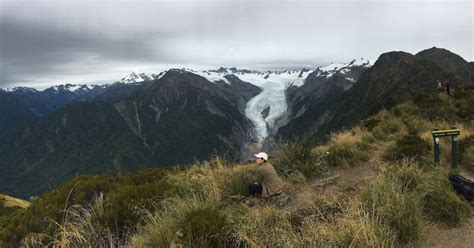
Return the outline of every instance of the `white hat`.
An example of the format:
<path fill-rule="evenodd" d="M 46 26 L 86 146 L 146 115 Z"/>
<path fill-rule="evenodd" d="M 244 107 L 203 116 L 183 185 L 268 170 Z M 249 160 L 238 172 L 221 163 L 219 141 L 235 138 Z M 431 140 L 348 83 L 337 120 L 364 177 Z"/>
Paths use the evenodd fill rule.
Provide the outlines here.
<path fill-rule="evenodd" d="M 267 153 L 263 152 L 261 152 L 253 155 L 257 158 L 262 158 L 266 161 L 268 161 L 268 157 Z"/>

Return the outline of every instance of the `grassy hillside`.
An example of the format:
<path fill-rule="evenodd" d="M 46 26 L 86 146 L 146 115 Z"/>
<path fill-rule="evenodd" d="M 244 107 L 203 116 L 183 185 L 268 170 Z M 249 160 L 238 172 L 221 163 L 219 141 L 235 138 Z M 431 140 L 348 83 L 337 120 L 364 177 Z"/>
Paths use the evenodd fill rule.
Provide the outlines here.
<path fill-rule="evenodd" d="M 381 247 L 422 246 L 427 238 L 423 234 L 432 222 L 449 228 L 461 225 L 473 213 L 469 203 L 457 196 L 447 180 L 450 158 L 450 139 L 444 139 L 441 144 L 442 152 L 441 168 L 432 168 L 432 144 L 431 131 L 432 127 L 447 128 L 455 125 L 462 130 L 459 137 L 461 170 L 474 171 L 473 151 L 474 147 L 474 87 L 456 88 L 453 100 L 444 95 L 421 95 L 389 110 L 384 110 L 369 118 L 361 121 L 350 129 L 332 134 L 328 142 L 318 145 L 298 144 L 281 144 L 278 149 L 270 153 L 270 160 L 286 183 L 286 193 L 270 200 L 245 197 L 247 183 L 252 179 L 254 164 L 233 164 L 217 158 L 186 168 L 162 169 L 149 169 L 124 177 L 109 175 L 76 178 L 65 185 L 33 201 L 28 209 L 10 221 L 0 233 L 2 247 L 17 247 L 20 243 L 35 246 L 47 245 L 60 247 L 85 246 L 168 247 L 172 246 L 199 247 Z"/>
<path fill-rule="evenodd" d="M 21 199 L 16 198 L 6 195 L 0 194 L 0 231 L 4 227 L 6 223 L 8 223 L 11 219 L 17 215 L 21 214 L 30 204 L 29 202 Z"/>

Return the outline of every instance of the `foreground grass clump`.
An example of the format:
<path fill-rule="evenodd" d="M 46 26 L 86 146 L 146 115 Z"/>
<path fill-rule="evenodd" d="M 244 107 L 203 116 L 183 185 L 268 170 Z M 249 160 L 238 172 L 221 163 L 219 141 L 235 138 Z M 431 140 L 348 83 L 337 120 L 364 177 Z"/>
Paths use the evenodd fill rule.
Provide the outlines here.
<path fill-rule="evenodd" d="M 422 225 L 423 224 L 420 205 L 421 205 L 417 196 L 413 193 L 404 192 L 395 182 L 381 177 L 373 184 L 363 190 L 360 197 L 365 211 L 374 219 L 378 220 L 386 226 L 388 226 L 395 235 L 399 243 L 404 244 L 419 240 L 421 235 Z"/>
<path fill-rule="evenodd" d="M 423 206 L 423 212 L 432 219 L 438 222 L 443 223 L 449 226 L 454 226 L 460 224 L 469 217 L 471 209 L 468 203 L 457 195 L 452 188 L 448 180 L 447 173 L 436 170 L 426 176 L 422 181 L 417 190 L 418 190 Z"/>
<path fill-rule="evenodd" d="M 3 229 L 4 227 L 8 222 L 11 219 L 15 216 L 21 214 L 25 210 L 19 207 L 9 207 L 7 208 L 0 205 L 0 229 Z"/>
<path fill-rule="evenodd" d="M 382 174 L 386 179 L 394 182 L 398 185 L 402 192 L 413 192 L 417 187 L 423 176 L 423 172 L 418 165 L 414 159 L 409 160 L 405 159 L 396 163 L 390 164 L 385 164 L 381 169 Z"/>
<path fill-rule="evenodd" d="M 359 129 L 348 130 L 338 133 L 333 133 L 327 145 L 322 145 L 313 149 L 314 153 L 324 158 L 327 164 L 332 167 L 336 167 L 340 166 L 345 167 L 352 167 L 368 160 L 369 159 L 367 151 L 370 149 L 371 137 L 365 130 Z"/>
<path fill-rule="evenodd" d="M 63 211 L 63 217 L 61 222 L 57 222 L 49 218 L 50 224 L 55 227 L 53 234 L 43 233 L 30 233 L 22 240 L 21 245 L 27 247 L 108 247 L 118 247 L 120 244 L 120 239 L 106 226 L 97 221 L 107 210 L 109 202 L 101 193 L 93 201 L 89 207 L 84 207 L 80 205 L 74 205 Z"/>
<path fill-rule="evenodd" d="M 312 152 L 311 147 L 302 143 L 283 143 L 278 145 L 277 150 L 273 154 L 271 161 L 278 173 L 283 176 L 293 178 L 302 175 L 306 178 L 311 177 L 315 175 L 321 174 L 327 171 L 326 165 L 323 160 L 321 156 Z"/>
<path fill-rule="evenodd" d="M 192 209 L 185 213 L 184 219 L 178 224 L 180 230 L 182 230 L 183 238 L 187 246 L 212 247 L 221 247 L 226 246 L 227 242 L 226 236 L 228 225 L 227 217 L 217 209 L 209 207 L 201 208 Z"/>
<path fill-rule="evenodd" d="M 245 247 L 292 247 L 299 245 L 299 238 L 295 227 L 292 222 L 292 217 L 289 212 L 272 206 L 259 206 L 259 207 L 247 209 L 246 213 L 241 217 L 241 222 L 236 225 L 235 229 L 236 231 L 235 236 L 237 244 L 241 244 Z"/>
<path fill-rule="evenodd" d="M 129 247 L 170 247 L 174 246 L 197 247 L 231 247 L 233 243 L 231 232 L 230 219 L 225 212 L 220 209 L 222 206 L 214 196 L 209 195 L 207 196 L 197 196 L 194 198 L 170 198 L 164 201 L 159 211 L 147 213 L 147 224 L 139 228 L 136 235 L 131 238 Z"/>
<path fill-rule="evenodd" d="M 343 208 L 343 214 L 331 222 L 322 223 L 314 222 L 305 223 L 302 229 L 302 236 L 301 247 L 395 247 L 397 243 L 396 234 L 385 225 L 377 219 L 372 218 L 364 209 L 360 200 L 353 200 Z"/>

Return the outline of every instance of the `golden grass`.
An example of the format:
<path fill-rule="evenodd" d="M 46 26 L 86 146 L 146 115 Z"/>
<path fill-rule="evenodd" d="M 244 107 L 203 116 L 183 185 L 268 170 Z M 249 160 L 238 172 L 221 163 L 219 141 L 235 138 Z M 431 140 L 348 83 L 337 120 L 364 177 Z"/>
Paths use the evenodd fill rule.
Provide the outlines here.
<path fill-rule="evenodd" d="M 371 218 L 362 208 L 362 204 L 359 200 L 355 199 L 345 206 L 341 215 L 332 222 L 323 223 L 313 222 L 307 222 L 303 227 L 302 241 L 303 247 L 396 247 L 396 235 L 376 219 Z"/>
<path fill-rule="evenodd" d="M 441 130 L 448 130 L 450 129 L 454 126 L 458 129 L 460 130 L 460 134 L 457 139 L 463 139 L 467 137 L 472 136 L 474 135 L 474 128 L 472 124 L 468 123 L 462 123 L 452 124 L 445 122 L 436 122 L 434 123 L 426 122 L 429 127 L 425 129 L 425 131 L 420 134 L 421 137 L 426 140 L 432 140 L 432 128 L 438 128 Z M 442 140 L 445 139 L 449 139 L 450 141 L 450 137 L 444 137 L 446 138 L 442 138 Z"/>
<path fill-rule="evenodd" d="M 21 245 L 23 247 L 50 247 L 57 248 L 80 247 L 120 247 L 120 240 L 107 228 L 99 225 L 93 220 L 104 214 L 104 209 L 107 208 L 108 200 L 103 194 L 99 194 L 88 209 L 79 205 L 74 205 L 64 211 L 62 221 L 58 222 L 51 219 L 49 221 L 51 225 L 57 227 L 52 235 L 45 233 L 30 233 L 22 240 Z"/>
<path fill-rule="evenodd" d="M 0 204 L 4 207 L 15 207 L 26 208 L 31 204 L 28 201 L 16 198 L 6 195 L 0 194 Z"/>
<path fill-rule="evenodd" d="M 356 128 L 338 133 L 333 134 L 331 137 L 330 142 L 331 144 L 340 145 L 346 144 L 351 145 L 353 145 L 362 141 L 364 137 L 365 136 L 369 134 L 366 130 L 359 128 L 361 127 L 356 127 Z"/>
<path fill-rule="evenodd" d="M 359 143 L 363 142 L 370 134 L 367 130 L 359 127 L 354 128 L 349 130 L 342 131 L 337 133 L 332 133 L 331 136 L 330 141 L 323 145 L 317 146 L 312 149 L 312 153 L 322 155 L 327 154 L 331 150 L 337 147 L 349 147 L 354 146 Z"/>

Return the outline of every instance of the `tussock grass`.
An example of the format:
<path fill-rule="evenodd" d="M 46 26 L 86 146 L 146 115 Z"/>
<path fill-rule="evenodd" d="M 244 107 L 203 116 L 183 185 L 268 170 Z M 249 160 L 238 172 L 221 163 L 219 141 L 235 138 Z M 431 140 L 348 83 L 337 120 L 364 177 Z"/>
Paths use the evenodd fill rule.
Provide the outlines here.
<path fill-rule="evenodd" d="M 373 184 L 361 191 L 361 198 L 364 209 L 372 219 L 378 220 L 393 231 L 400 243 L 405 244 L 409 242 L 415 242 L 419 240 L 421 235 L 422 224 L 423 224 L 419 199 L 417 197 L 414 193 L 405 192 L 393 181 L 381 177 Z"/>
<path fill-rule="evenodd" d="M 296 231 L 291 221 L 291 216 L 289 212 L 277 208 L 273 206 L 263 206 L 260 207 L 248 209 L 247 213 L 241 218 L 241 222 L 236 226 L 236 237 L 237 243 L 243 244 L 246 247 L 292 247 L 299 246 L 299 239 Z"/>
<path fill-rule="evenodd" d="M 469 170 L 474 171 L 474 135 L 472 135 L 464 138 L 459 141 L 459 154 L 460 152 L 459 160 L 460 164 L 465 168 Z"/>
<path fill-rule="evenodd" d="M 360 201 L 355 200 L 345 207 L 343 214 L 332 222 L 322 224 L 315 222 L 305 223 L 302 229 L 302 247 L 396 247 L 396 235 L 386 226 L 378 220 L 373 218 L 364 210 Z"/>
<path fill-rule="evenodd" d="M 205 194 L 213 197 L 217 201 L 221 200 L 221 198 L 233 195 L 247 195 L 247 186 L 253 177 L 254 175 L 255 166 L 249 164 L 236 166 L 216 157 L 212 160 L 197 164 L 182 172 L 170 176 L 167 180 L 168 181 L 173 184 L 180 185 L 181 189 L 181 196 L 187 195 L 191 196 L 194 195 Z"/>
<path fill-rule="evenodd" d="M 439 170 L 434 170 L 425 177 L 423 179 L 417 190 L 418 190 L 423 206 L 423 212 L 432 219 L 438 222 L 443 223 L 449 226 L 456 226 L 463 222 L 470 214 L 471 209 L 468 203 L 457 195 L 453 190 L 448 180 L 447 173 Z"/>
<path fill-rule="evenodd" d="M 310 146 L 300 143 L 282 143 L 277 146 L 276 152 L 274 152 L 270 162 L 272 163 L 279 174 L 290 179 L 290 181 L 295 180 L 299 182 L 303 181 L 301 175 L 302 175 L 306 178 L 312 177 L 312 176 L 325 173 L 327 171 L 327 167 L 321 155 L 313 153 Z"/>
<path fill-rule="evenodd" d="M 370 143 L 372 136 L 365 130 L 361 128 L 354 128 L 356 129 L 343 131 L 339 133 L 333 133 L 329 141 L 326 145 L 323 145 L 313 148 L 313 153 L 324 158 L 328 165 L 334 167 L 340 166 L 345 167 L 351 167 L 356 165 L 369 159 L 367 151 L 370 149 Z"/>
<path fill-rule="evenodd" d="M 405 159 L 396 163 L 387 163 L 381 166 L 381 172 L 384 177 L 389 180 L 394 182 L 398 185 L 402 192 L 413 192 L 417 187 L 423 176 L 423 172 L 416 161 L 412 159 Z"/>
<path fill-rule="evenodd" d="M 396 140 L 396 144 L 389 148 L 383 155 L 383 159 L 387 161 L 397 161 L 405 159 L 415 158 L 419 158 L 427 155 L 430 151 L 430 146 L 428 142 L 427 142 L 417 135 L 413 134 L 408 134 Z"/>
<path fill-rule="evenodd" d="M 464 166 L 464 168 L 466 168 L 471 171 L 474 171 L 474 146 L 471 146 L 465 150 L 462 156 L 462 162 Z"/>
<path fill-rule="evenodd" d="M 105 210 L 108 206 L 108 200 L 101 194 L 96 197 L 91 205 L 87 209 L 79 205 L 74 205 L 65 210 L 63 214 L 63 218 L 61 222 L 57 222 L 51 219 L 50 220 L 50 224 L 56 226 L 54 233 L 51 235 L 47 233 L 30 233 L 22 240 L 21 245 L 24 247 L 52 247 L 56 248 L 75 247 L 120 247 L 120 239 L 106 227 L 102 226 L 95 220 L 105 213 Z"/>

